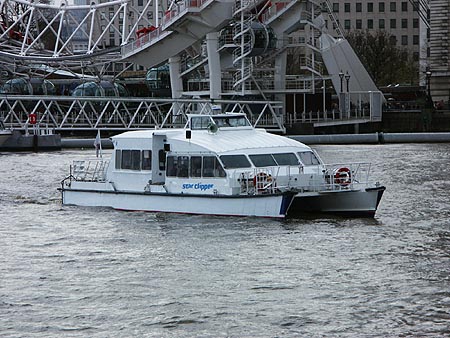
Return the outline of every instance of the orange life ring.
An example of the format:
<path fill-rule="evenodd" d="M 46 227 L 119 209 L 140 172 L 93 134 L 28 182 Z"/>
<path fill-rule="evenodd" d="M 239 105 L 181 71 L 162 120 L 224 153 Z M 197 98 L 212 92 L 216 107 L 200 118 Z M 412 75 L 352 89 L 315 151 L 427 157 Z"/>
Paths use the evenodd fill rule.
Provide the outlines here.
<path fill-rule="evenodd" d="M 33 125 L 36 124 L 37 120 L 37 117 L 35 113 L 30 113 L 29 116 L 29 123 Z"/>
<path fill-rule="evenodd" d="M 272 182 L 272 176 L 267 174 L 263 172 L 258 172 L 253 178 L 253 184 L 255 188 L 259 191 L 263 191 L 263 190 L 267 189 L 268 185 Z"/>
<path fill-rule="evenodd" d="M 346 186 L 350 184 L 352 179 L 351 175 L 351 171 L 349 168 L 345 167 L 340 167 L 342 168 L 337 169 L 334 174 L 334 182 L 342 186 Z"/>

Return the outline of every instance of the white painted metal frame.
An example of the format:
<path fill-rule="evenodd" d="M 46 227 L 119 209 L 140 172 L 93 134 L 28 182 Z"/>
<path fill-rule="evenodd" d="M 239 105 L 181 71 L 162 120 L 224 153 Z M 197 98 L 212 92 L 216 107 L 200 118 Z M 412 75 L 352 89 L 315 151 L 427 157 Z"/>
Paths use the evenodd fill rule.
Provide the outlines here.
<path fill-rule="evenodd" d="M 120 38 L 120 46 L 124 45 L 135 38 L 135 33 L 139 25 L 149 26 L 153 24 L 145 15 L 149 7 L 153 5 L 153 0 L 147 1 L 143 9 L 138 9 L 133 7 L 130 0 L 115 0 L 98 4 L 94 1 L 89 5 L 68 5 L 65 1 L 59 6 L 43 4 L 36 2 L 24 0 L 0 0 L 0 12 L 8 22 L 1 21 L 0 30 L 0 55 L 14 59 L 36 61 L 48 63 L 65 62 L 69 60 L 80 61 L 80 59 L 92 59 L 99 55 L 103 55 L 117 50 L 118 47 L 103 48 L 102 43 L 106 34 L 112 29 Z M 77 35 L 81 35 L 89 41 L 88 49 L 81 54 L 74 52 L 73 44 L 76 39 Z M 53 50 L 44 50 L 42 40 L 46 35 L 50 35 L 56 42 Z M 137 17 L 132 26 L 128 27 L 128 13 L 135 13 Z M 114 15 L 110 17 L 104 15 L 105 9 L 114 7 Z M 115 23 L 118 17 L 123 17 L 123 23 L 118 27 Z M 66 36 L 64 30 L 70 29 L 70 35 Z M 117 60 L 122 57 L 118 54 L 114 56 Z M 76 15 L 78 11 L 84 14 L 85 15 Z M 102 25 L 105 29 L 99 29 Z M 16 10 L 20 7 L 21 11 Z"/>
<path fill-rule="evenodd" d="M 266 128 L 270 130 L 284 133 L 285 131 L 280 111 L 274 111 L 280 103 L 273 101 L 254 101 L 216 100 L 212 102 L 209 100 L 124 98 L 74 97 L 48 96 L 10 96 L 0 95 L 0 117 L 6 126 L 16 129 L 26 129 L 29 123 L 29 114 L 34 112 L 37 116 L 37 124 L 57 130 L 90 130 L 100 128 L 119 130 L 184 126 L 187 120 L 187 113 L 213 114 L 213 106 L 218 105 L 223 106 L 223 111 L 245 113 L 254 126 Z"/>

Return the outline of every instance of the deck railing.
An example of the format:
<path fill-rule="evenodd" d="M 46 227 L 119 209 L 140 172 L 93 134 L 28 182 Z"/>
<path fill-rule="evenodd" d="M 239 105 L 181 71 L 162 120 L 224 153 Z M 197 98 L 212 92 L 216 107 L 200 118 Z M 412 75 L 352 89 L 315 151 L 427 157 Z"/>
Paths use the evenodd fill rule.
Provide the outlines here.
<path fill-rule="evenodd" d="M 289 191 L 298 192 L 324 192 L 348 190 L 355 190 L 368 187 L 371 182 L 369 180 L 371 168 L 371 163 L 343 163 L 339 164 L 328 164 L 323 166 L 309 167 L 297 166 L 275 167 L 259 168 L 248 170 L 235 170 L 231 175 L 231 186 L 237 194 L 249 195 L 266 194 Z"/>
<path fill-rule="evenodd" d="M 106 160 L 99 158 L 101 159 L 79 160 L 74 160 L 72 165 L 70 169 L 72 177 L 77 181 L 103 182 L 106 180 L 106 172 L 108 168 L 110 160 Z"/>

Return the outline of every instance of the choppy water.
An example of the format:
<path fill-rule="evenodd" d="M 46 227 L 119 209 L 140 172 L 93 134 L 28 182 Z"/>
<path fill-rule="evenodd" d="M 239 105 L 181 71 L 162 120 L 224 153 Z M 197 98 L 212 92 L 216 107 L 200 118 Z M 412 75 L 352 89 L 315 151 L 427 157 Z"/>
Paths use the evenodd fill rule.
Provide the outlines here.
<path fill-rule="evenodd" d="M 235 337 L 348 337 L 413 336 L 445 337 L 450 335 L 450 187 L 450 144 L 318 146 L 317 150 L 327 162 L 368 161 L 374 163 L 373 176 L 388 187 L 375 220 L 328 218 L 285 221 L 123 212 L 103 208 L 61 207 L 57 186 L 67 173 L 70 160 L 94 153 L 90 151 L 68 151 L 52 153 L 0 154 L 0 337 Z"/>

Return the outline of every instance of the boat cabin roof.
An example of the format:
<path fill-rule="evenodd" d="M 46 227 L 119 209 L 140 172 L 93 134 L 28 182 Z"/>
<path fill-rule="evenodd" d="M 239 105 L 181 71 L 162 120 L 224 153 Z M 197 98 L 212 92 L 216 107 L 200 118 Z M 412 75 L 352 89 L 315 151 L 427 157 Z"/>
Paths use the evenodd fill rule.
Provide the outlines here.
<path fill-rule="evenodd" d="M 294 151 L 293 146 L 298 152 L 299 149 L 309 150 L 309 147 L 299 142 L 286 137 L 268 133 L 263 129 L 256 129 L 251 126 L 244 114 L 235 114 L 230 118 L 230 114 L 222 114 L 218 115 L 189 115 L 189 120 L 185 128 L 173 129 L 159 129 L 153 130 L 131 131 L 112 137 L 113 142 L 116 148 L 132 147 L 138 149 L 148 142 L 154 135 L 163 135 L 167 136 L 167 143 L 179 144 L 184 143 L 189 143 L 191 149 L 195 146 L 199 149 L 216 153 L 220 155 L 225 154 L 242 153 L 246 150 L 251 150 L 256 153 L 281 152 Z M 220 123 L 225 123 L 228 117 L 228 123 L 235 123 L 235 126 L 216 126 Z M 215 127 L 204 123 L 207 121 L 211 122 L 210 116 L 213 120 L 218 122 Z"/>

